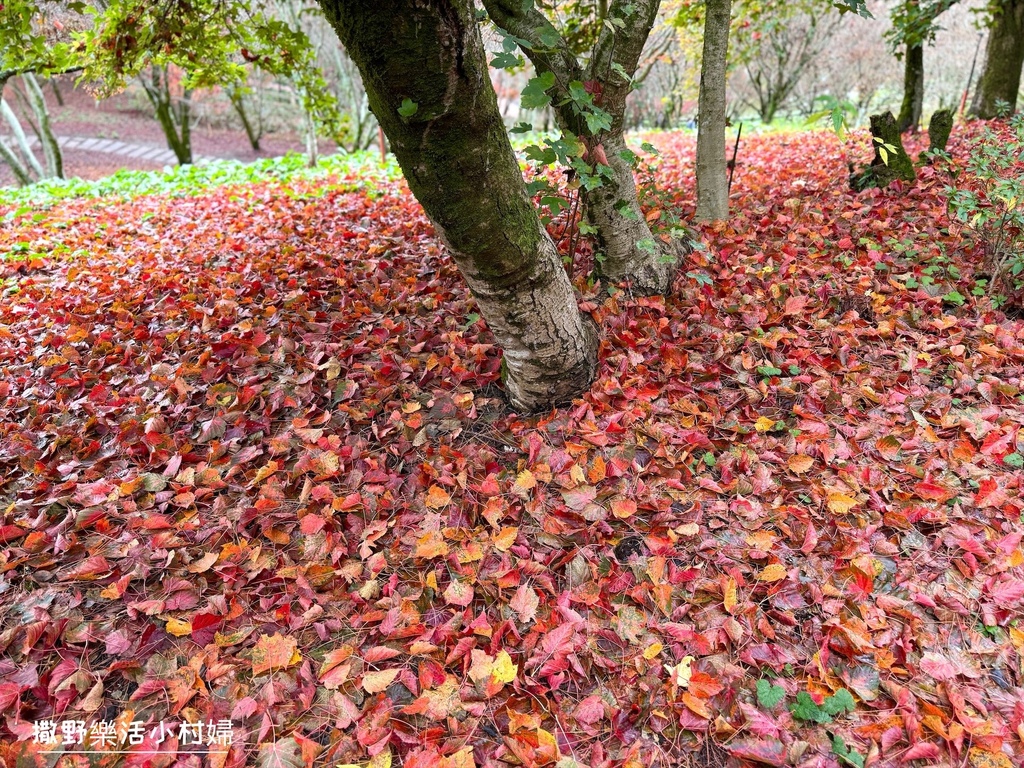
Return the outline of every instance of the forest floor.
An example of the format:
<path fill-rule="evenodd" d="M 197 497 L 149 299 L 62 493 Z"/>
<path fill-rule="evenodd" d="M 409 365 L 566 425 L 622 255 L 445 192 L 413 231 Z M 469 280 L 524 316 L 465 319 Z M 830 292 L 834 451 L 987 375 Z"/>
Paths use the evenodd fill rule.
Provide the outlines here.
<path fill-rule="evenodd" d="M 604 330 L 596 384 L 570 407 L 531 417 L 510 411 L 499 394 L 499 354 L 461 279 L 404 184 L 345 190 L 317 180 L 211 188 L 194 196 L 72 201 L 0 212 L 0 248 L 30 256 L 3 265 L 0 335 L 0 764 L 84 766 L 72 750 L 97 749 L 92 765 L 425 766 L 959 766 L 1012 768 L 1024 761 L 1024 566 L 1022 498 L 1024 326 L 986 296 L 976 240 L 947 219 L 943 173 L 925 166 L 916 184 L 852 195 L 845 162 L 868 153 L 863 138 L 846 150 L 831 133 L 756 136 L 742 145 L 730 222 L 707 229 L 667 298 L 637 298 L 588 280 L 585 250 L 573 268 L 583 305 Z M 647 199 L 650 220 L 693 215 L 693 139 L 665 133 L 649 174 L 663 192 Z M 200 757 L 197 732 L 221 739 L 230 722 L 232 746 Z M 958 126 L 950 149 L 963 163 L 966 130 Z"/>
<path fill-rule="evenodd" d="M 60 102 L 51 86 L 45 89 L 54 134 L 62 137 L 107 139 L 166 150 L 168 146 L 163 132 L 138 86 L 121 94 L 100 100 L 81 87 L 73 87 L 73 77 L 59 78 Z M 253 151 L 245 133 L 230 116 L 221 114 L 225 105 L 209 104 L 207 111 L 211 116 L 198 122 L 191 132 L 194 156 L 215 159 L 236 159 L 247 163 L 265 157 L 274 157 L 290 152 L 304 152 L 302 138 L 288 131 L 269 133 L 260 140 L 261 151 Z M 63 151 L 65 176 L 93 180 L 107 176 L 119 170 L 158 170 L 164 167 L 165 162 L 155 162 L 127 156 L 75 148 Z M 15 180 L 7 166 L 0 162 L 0 187 L 15 185 Z M 321 150 L 326 153 L 333 151 L 333 144 L 325 141 Z M 9 100 L 15 107 L 19 106 L 17 99 L 8 93 Z M 26 122 L 25 129 L 31 136 L 31 129 Z"/>

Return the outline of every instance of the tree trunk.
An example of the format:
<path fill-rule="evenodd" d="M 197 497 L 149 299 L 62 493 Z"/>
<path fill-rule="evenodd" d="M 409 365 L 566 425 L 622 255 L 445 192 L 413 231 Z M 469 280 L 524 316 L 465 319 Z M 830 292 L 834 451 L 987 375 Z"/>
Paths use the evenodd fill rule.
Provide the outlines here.
<path fill-rule="evenodd" d="M 682 252 L 677 246 L 654 237 L 639 205 L 632 167 L 621 155 L 627 148 L 621 129 L 603 134 L 601 143 L 614 174 L 587 195 L 587 216 L 597 230 L 597 244 L 602 257 L 596 264 L 598 274 L 613 281 L 628 281 L 633 291 L 642 295 L 666 294 L 670 289 Z"/>
<path fill-rule="evenodd" d="M 922 115 L 924 88 L 924 77 L 923 44 L 907 44 L 904 58 L 904 93 L 900 113 L 897 122 L 898 128 L 901 133 L 911 130 L 917 130 L 921 120 Z"/>
<path fill-rule="evenodd" d="M 228 91 L 229 100 L 238 116 L 252 148 L 256 152 L 260 152 L 260 139 L 262 135 L 262 123 L 258 132 L 250 120 L 244 102 L 244 98 L 239 88 L 231 87 Z"/>
<path fill-rule="evenodd" d="M 984 69 L 969 112 L 976 117 L 987 119 L 997 116 L 997 101 L 1007 102 L 1012 113 L 1015 108 L 1024 64 L 1024 0 L 1003 0 L 994 8 L 994 19 L 989 31 Z"/>
<path fill-rule="evenodd" d="M 23 77 L 30 104 L 38 122 L 38 134 L 42 147 L 47 166 L 47 176 L 54 178 L 64 178 L 62 151 L 51 127 L 48 110 L 43 92 L 36 78 L 32 73 L 25 73 Z"/>
<path fill-rule="evenodd" d="M 625 105 L 632 82 L 619 73 L 634 75 L 645 43 L 657 16 L 659 0 L 644 0 L 628 3 L 623 0 L 612 0 L 605 17 L 615 18 L 619 25 L 604 24 L 594 52 L 591 72 L 585 73 L 564 39 L 540 11 L 517 0 L 484 0 L 484 5 L 493 21 L 512 34 L 529 42 L 531 47 L 522 48 L 539 73 L 550 72 L 556 76 L 553 105 L 559 126 L 566 133 L 585 136 L 588 132 L 582 119 L 574 112 L 568 89 L 569 83 L 596 80 L 600 86 L 599 106 L 612 116 L 612 128 L 588 139 L 588 145 L 602 145 L 614 175 L 587 195 L 588 216 L 597 228 L 598 247 L 604 256 L 597 264 L 599 274 L 613 281 L 628 281 L 635 292 L 645 295 L 666 294 L 686 248 L 679 242 L 666 243 L 654 237 L 639 205 L 632 166 L 619 155 L 627 149 L 623 136 Z"/>
<path fill-rule="evenodd" d="M 940 109 L 933 113 L 930 120 L 928 129 L 929 143 L 929 151 L 933 152 L 938 151 L 945 151 L 949 136 L 952 129 L 954 118 L 954 114 L 952 109 Z"/>
<path fill-rule="evenodd" d="M 154 109 L 170 149 L 174 152 L 180 165 L 192 164 L 192 151 L 190 137 L 190 117 L 189 102 L 190 92 L 186 92 L 184 100 L 178 112 L 175 111 L 170 88 L 168 69 L 152 66 L 150 76 L 149 82 L 140 74 L 139 79 Z"/>
<path fill-rule="evenodd" d="M 913 162 L 905 151 L 896 121 L 891 112 L 886 113 L 870 116 L 870 128 L 873 140 L 874 156 L 871 165 L 862 172 L 852 177 L 850 181 L 854 191 L 862 191 L 871 187 L 884 188 L 897 179 L 915 181 L 916 173 Z"/>
<path fill-rule="evenodd" d="M 26 135 L 17 116 L 6 101 L 0 97 L 0 113 L 8 123 L 18 147 L 25 159 L 25 163 L 19 163 L 17 168 L 8 158 L 7 162 L 23 184 L 31 183 L 31 172 L 35 173 L 36 178 L 43 178 L 45 174 L 43 168 L 35 156 L 30 146 Z M 30 174 L 27 181 L 22 178 L 22 173 L 19 168 Z M 5 158 L 9 157 L 5 152 Z"/>
<path fill-rule="evenodd" d="M 729 209 L 725 139 L 726 117 L 726 68 L 731 9 L 731 0 L 707 0 L 700 81 L 696 165 L 697 200 L 696 218 L 701 221 L 713 221 L 727 218 Z"/>
<path fill-rule="evenodd" d="M 319 0 L 326 16 L 360 70 L 371 106 L 411 187 L 452 254 L 504 354 L 503 376 L 510 401 L 515 407 L 533 411 L 569 401 L 589 388 L 597 366 L 597 330 L 592 320 L 581 312 L 556 248 L 540 224 L 499 114 L 472 0 Z"/>

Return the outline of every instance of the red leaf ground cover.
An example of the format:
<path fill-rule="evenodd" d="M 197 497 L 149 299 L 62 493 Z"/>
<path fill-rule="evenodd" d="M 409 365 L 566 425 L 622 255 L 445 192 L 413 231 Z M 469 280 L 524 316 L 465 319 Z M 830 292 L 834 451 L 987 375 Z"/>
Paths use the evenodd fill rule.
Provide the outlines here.
<path fill-rule="evenodd" d="M 225 189 L 192 198 L 73 202 L 5 220 L 0 242 L 54 255 L 7 263 L 0 335 L 0 762 L 47 766 L 66 745 L 39 743 L 40 722 L 139 723 L 137 743 L 86 738 L 95 765 L 175 765 L 636 766 L 673 765 L 1018 765 L 1024 755 L 1022 483 L 1024 328 L 982 298 L 958 308 L 906 283 L 939 255 L 959 268 L 961 292 L 969 293 L 974 253 L 946 219 L 941 177 L 927 167 L 917 185 L 854 196 L 835 137 L 803 134 L 755 138 L 744 146 L 733 221 L 710 229 L 668 298 L 636 299 L 576 280 L 604 333 L 598 382 L 575 406 L 533 418 L 507 411 L 497 387 L 499 355 L 454 269 L 404 187 L 373 194 L 326 192 L 310 183 Z M 685 215 L 692 207 L 692 141 L 668 135 L 658 177 Z M 188 735 L 228 720 L 231 749 L 199 757 Z"/>

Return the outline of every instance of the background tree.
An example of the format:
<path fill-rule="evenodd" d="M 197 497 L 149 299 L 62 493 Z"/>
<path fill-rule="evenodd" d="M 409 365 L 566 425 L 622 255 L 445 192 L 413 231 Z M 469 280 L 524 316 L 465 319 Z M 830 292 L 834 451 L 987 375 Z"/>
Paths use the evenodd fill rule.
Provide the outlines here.
<path fill-rule="evenodd" d="M 708 0 L 706 6 L 700 88 L 696 159 L 697 175 L 697 199 L 696 218 L 705 222 L 727 218 L 728 214 L 728 185 L 726 177 L 725 139 L 726 117 L 726 82 L 727 56 L 730 22 L 731 0 Z"/>
<path fill-rule="evenodd" d="M 11 130 L 14 146 L 10 145 L 4 138 L 0 136 L 0 159 L 10 168 L 18 184 L 26 185 L 43 178 L 63 178 L 63 161 L 61 148 L 52 130 L 49 114 L 43 92 L 34 73 L 27 71 L 20 76 L 25 92 L 13 86 L 7 91 L 19 101 L 26 115 L 25 121 L 29 123 L 42 149 L 43 161 L 39 160 L 19 118 L 6 99 L 0 96 L 0 113 Z"/>
<path fill-rule="evenodd" d="M 162 66 L 152 65 L 148 72 L 140 75 L 137 80 L 142 86 L 154 110 L 170 149 L 174 152 L 179 164 L 191 164 L 193 160 L 191 137 L 192 122 L 191 101 L 193 90 L 182 84 L 182 78 L 168 65 Z"/>
<path fill-rule="evenodd" d="M 903 98 L 897 122 L 900 132 L 918 128 L 922 118 L 925 80 L 924 59 L 924 47 L 932 43 L 938 30 L 937 22 L 940 16 L 955 4 L 958 0 L 905 0 L 895 7 L 891 15 L 892 26 L 887 33 L 889 44 L 904 62 Z"/>
<path fill-rule="evenodd" d="M 614 281 L 628 280 L 635 291 L 645 294 L 667 293 L 683 250 L 676 241 L 666 242 L 654 237 L 640 207 L 633 174 L 633 156 L 624 139 L 626 98 L 635 85 L 634 78 L 643 49 L 658 16 L 659 0 L 613 0 L 609 3 L 579 3 L 567 8 L 569 20 L 560 31 L 539 7 L 516 0 L 484 0 L 484 5 L 495 25 L 509 33 L 533 64 L 538 74 L 524 94 L 528 107 L 552 105 L 561 131 L 571 141 L 579 136 L 585 146 L 585 161 L 601 164 L 588 174 L 580 163 L 576 169 L 596 180 L 585 188 L 587 216 L 595 227 L 602 258 L 598 262 L 599 272 Z"/>
<path fill-rule="evenodd" d="M 994 117 L 999 113 L 999 102 L 1004 102 L 1011 111 L 1015 109 L 1021 80 L 1022 68 L 1024 64 L 1024 0 L 993 0 L 988 10 L 990 16 L 988 41 L 986 47 L 984 68 L 970 110 L 973 115 L 986 119 Z"/>

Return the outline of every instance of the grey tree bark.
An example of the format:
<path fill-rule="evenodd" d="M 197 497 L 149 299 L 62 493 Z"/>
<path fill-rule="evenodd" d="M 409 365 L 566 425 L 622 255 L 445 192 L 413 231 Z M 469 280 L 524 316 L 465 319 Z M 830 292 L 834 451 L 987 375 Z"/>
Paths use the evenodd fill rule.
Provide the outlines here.
<path fill-rule="evenodd" d="M 641 53 L 656 19 L 660 0 L 611 0 L 601 18 L 614 18 L 618 22 L 603 25 L 596 44 L 589 71 L 585 70 L 562 36 L 540 11 L 517 0 L 482 0 L 493 22 L 531 45 L 523 50 L 540 73 L 551 72 L 557 81 L 553 89 L 553 107 L 560 129 L 573 135 L 587 136 L 588 130 L 569 102 L 569 83 L 595 81 L 600 87 L 600 107 L 612 115 L 611 129 L 589 138 L 588 143 L 603 148 L 613 174 L 601 186 L 589 192 L 587 198 L 588 216 L 597 229 L 598 246 L 604 257 L 597 265 L 600 274 L 614 281 L 628 281 L 635 292 L 647 295 L 667 293 L 686 249 L 678 242 L 667 243 L 654 237 L 639 205 L 632 166 L 621 155 L 627 148 L 624 136 L 624 118 L 626 99 L 633 83 L 621 73 L 632 76 L 636 71 Z"/>
<path fill-rule="evenodd" d="M 989 30 L 984 69 L 970 111 L 972 115 L 985 119 L 997 116 L 997 101 L 1006 101 L 1010 106 L 1011 111 L 1015 109 L 1021 81 L 1022 67 L 1024 63 L 1024 0 L 1002 0 L 995 5 L 993 22 Z"/>
<path fill-rule="evenodd" d="M 25 72 L 23 79 L 32 109 L 36 117 L 38 132 L 47 166 L 47 176 L 55 178 L 64 178 L 62 151 L 51 127 L 48 110 L 42 90 L 34 74 Z"/>
<path fill-rule="evenodd" d="M 472 0 L 319 0 L 326 16 L 361 73 L 369 101 L 412 190 L 447 245 L 504 354 L 503 377 L 509 399 L 515 407 L 534 411 L 568 401 L 587 390 L 597 369 L 597 326 L 581 310 L 553 242 L 543 229 L 526 188 L 499 113 Z"/>
<path fill-rule="evenodd" d="M 700 222 L 727 219 L 729 206 L 725 141 L 726 113 L 726 69 L 731 10 L 731 0 L 707 0 L 698 108 L 698 134 L 696 155 L 697 199 L 696 217 Z"/>

